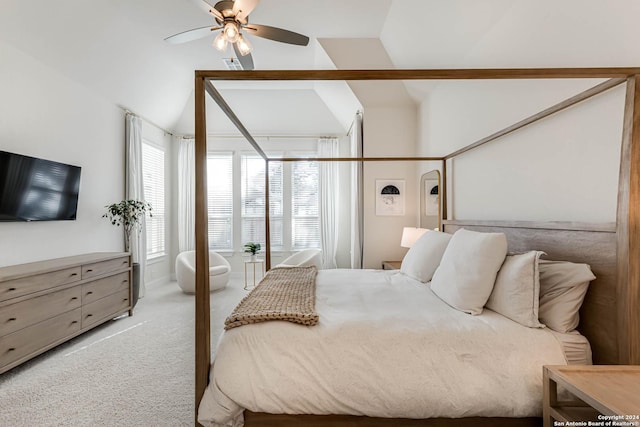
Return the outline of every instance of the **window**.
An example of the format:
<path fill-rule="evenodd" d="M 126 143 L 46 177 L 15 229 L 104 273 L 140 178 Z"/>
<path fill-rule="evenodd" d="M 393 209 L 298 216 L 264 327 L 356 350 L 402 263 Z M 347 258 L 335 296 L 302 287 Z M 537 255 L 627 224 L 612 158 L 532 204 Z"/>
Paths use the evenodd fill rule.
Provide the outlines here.
<path fill-rule="evenodd" d="M 320 248 L 320 240 L 319 203 L 319 175 L 318 162 L 308 161 L 310 162 L 296 162 L 292 163 L 291 183 L 292 193 L 292 249 L 297 250 L 307 248 Z"/>
<path fill-rule="evenodd" d="M 207 170 L 208 212 L 209 248 L 216 250 L 233 250 L 233 157 L 231 153 L 217 153 L 208 155 Z"/>
<path fill-rule="evenodd" d="M 164 150 L 143 140 L 142 147 L 142 163 L 143 181 L 145 200 L 151 205 L 152 209 L 151 216 L 147 215 L 146 219 L 147 247 L 147 259 L 154 258 L 165 254 L 165 200 L 164 196 L 165 192 L 164 177 Z"/>
<path fill-rule="evenodd" d="M 265 211 L 266 199 L 264 190 L 266 161 L 256 154 L 237 152 L 210 152 L 208 158 L 209 245 L 214 250 L 243 251 L 244 243 L 255 242 L 265 246 Z M 278 251 L 288 251 L 320 247 L 318 177 L 319 171 L 318 162 L 286 162 L 269 162 L 269 208 L 271 243 L 271 249 Z M 284 153 L 271 153 L 271 156 L 280 157 Z M 309 151 L 301 154 L 315 155 L 315 151 Z"/>
<path fill-rule="evenodd" d="M 271 247 L 275 250 L 296 250 L 320 246 L 318 195 L 318 162 L 293 162 L 290 167 L 282 162 L 269 162 L 269 179 Z M 263 159 L 255 155 L 243 155 L 241 184 L 242 200 L 242 242 L 257 242 L 265 245 L 264 211 L 265 207 L 264 182 L 265 164 Z"/>
<path fill-rule="evenodd" d="M 241 196 L 242 216 L 242 224 L 241 237 L 243 244 L 247 242 L 256 242 L 264 246 L 266 241 L 264 216 L 266 199 L 264 190 L 265 176 L 265 161 L 260 157 L 249 155 L 242 155 Z M 271 245 L 272 249 L 283 249 L 283 165 L 279 162 L 272 162 L 269 166 L 270 209 Z"/>

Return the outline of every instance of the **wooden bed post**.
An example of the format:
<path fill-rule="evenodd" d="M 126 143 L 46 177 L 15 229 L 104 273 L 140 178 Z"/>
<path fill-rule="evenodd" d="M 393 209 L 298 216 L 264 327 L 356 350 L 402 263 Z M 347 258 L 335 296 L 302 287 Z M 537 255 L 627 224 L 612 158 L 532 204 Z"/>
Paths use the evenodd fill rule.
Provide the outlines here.
<path fill-rule="evenodd" d="M 618 336 L 619 358 L 621 364 L 640 364 L 640 75 L 635 74 L 627 79 L 627 85 L 620 167 L 617 219 L 618 284 L 617 306 L 618 320 Z"/>
<path fill-rule="evenodd" d="M 265 161 L 265 247 L 265 270 L 268 271 L 271 269 L 271 253 L 270 230 L 270 206 L 269 173 L 269 160 L 268 157 Z"/>
<path fill-rule="evenodd" d="M 195 285 L 195 425 L 198 425 L 197 418 L 198 406 L 207 385 L 210 362 L 210 301 L 208 229 L 207 194 L 207 169 L 206 113 L 205 100 L 205 79 L 196 73 L 195 84 L 195 219 L 195 240 L 196 262 Z"/>
<path fill-rule="evenodd" d="M 448 219 L 447 200 L 447 160 L 445 157 L 442 161 L 442 175 L 441 190 L 440 188 L 441 194 L 441 203 L 442 207 L 441 214 L 442 215 L 441 222 Z M 442 225 L 439 231 L 443 231 Z"/>

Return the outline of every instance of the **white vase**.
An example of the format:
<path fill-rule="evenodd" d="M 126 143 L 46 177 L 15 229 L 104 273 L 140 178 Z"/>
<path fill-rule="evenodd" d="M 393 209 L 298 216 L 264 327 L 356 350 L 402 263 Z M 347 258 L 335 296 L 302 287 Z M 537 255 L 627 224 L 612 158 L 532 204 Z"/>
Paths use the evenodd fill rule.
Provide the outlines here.
<path fill-rule="evenodd" d="M 256 254 L 252 254 L 251 256 L 250 254 L 250 260 L 251 262 L 255 262 L 257 260 L 257 256 Z"/>

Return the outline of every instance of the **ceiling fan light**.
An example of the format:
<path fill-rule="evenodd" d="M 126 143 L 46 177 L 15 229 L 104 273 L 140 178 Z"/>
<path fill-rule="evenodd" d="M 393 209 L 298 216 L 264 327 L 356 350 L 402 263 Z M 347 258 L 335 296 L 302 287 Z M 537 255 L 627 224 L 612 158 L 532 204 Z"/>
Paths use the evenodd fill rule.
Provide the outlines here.
<path fill-rule="evenodd" d="M 213 42 L 213 46 L 218 50 L 221 51 L 225 51 L 228 43 L 226 39 L 221 32 L 215 38 Z"/>
<path fill-rule="evenodd" d="M 237 42 L 236 43 L 238 50 L 242 56 L 245 56 L 251 52 L 253 48 L 249 41 L 241 35 L 240 35 Z"/>
<path fill-rule="evenodd" d="M 227 22 L 224 26 L 222 33 L 228 42 L 233 43 L 235 43 L 238 39 L 240 35 L 238 27 L 236 23 L 234 22 Z"/>

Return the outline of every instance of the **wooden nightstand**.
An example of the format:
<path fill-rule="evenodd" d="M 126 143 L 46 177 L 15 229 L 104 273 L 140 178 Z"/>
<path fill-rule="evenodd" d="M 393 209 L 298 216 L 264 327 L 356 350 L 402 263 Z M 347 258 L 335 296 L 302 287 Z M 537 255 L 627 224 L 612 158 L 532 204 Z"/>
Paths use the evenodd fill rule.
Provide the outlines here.
<path fill-rule="evenodd" d="M 640 366 L 612 365 L 573 365 L 569 366 L 543 366 L 544 390 L 543 413 L 544 427 L 550 427 L 556 425 L 567 425 L 567 421 L 598 422 L 590 425 L 619 425 L 640 426 Z M 557 394 L 558 385 L 569 391 L 577 399 L 570 401 L 558 401 Z M 615 423 L 607 424 L 608 420 Z M 557 421 L 562 423 L 553 423 Z"/>
<path fill-rule="evenodd" d="M 382 264 L 382 269 L 385 270 L 399 270 L 401 266 L 402 262 L 403 261 L 383 261 Z"/>

